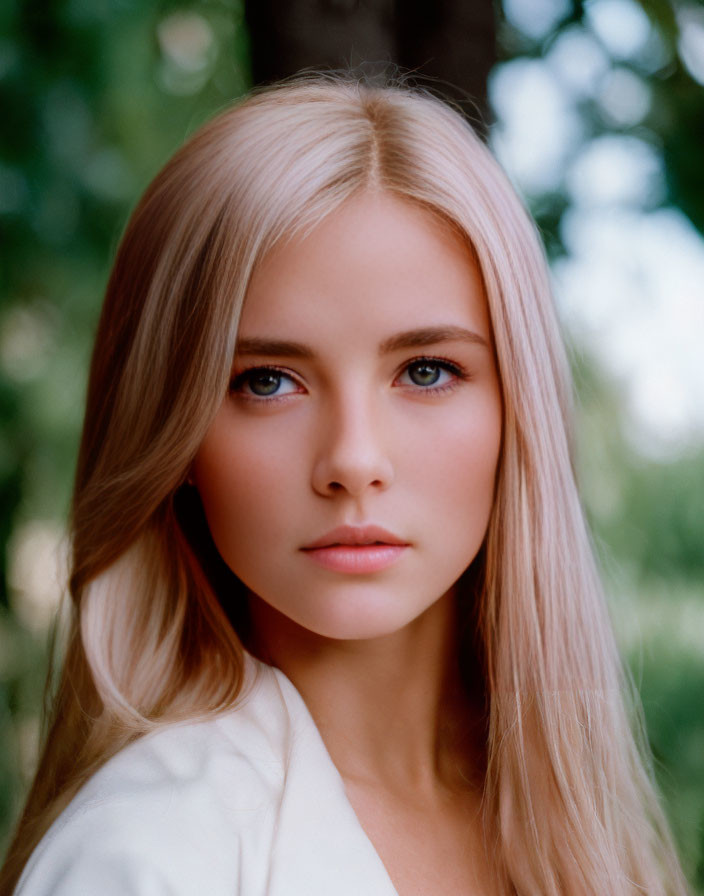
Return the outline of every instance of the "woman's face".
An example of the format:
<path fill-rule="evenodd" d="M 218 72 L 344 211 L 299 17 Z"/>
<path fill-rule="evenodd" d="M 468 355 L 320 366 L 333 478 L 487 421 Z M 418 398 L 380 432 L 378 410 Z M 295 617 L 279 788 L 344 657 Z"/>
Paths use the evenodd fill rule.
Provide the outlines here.
<path fill-rule="evenodd" d="M 502 426 L 502 407 L 489 318 L 480 274 L 470 252 L 454 233 L 431 214 L 387 194 L 363 193 L 348 201 L 303 238 L 286 243 L 267 256 L 254 275 L 243 311 L 230 389 L 197 454 L 193 472 L 214 541 L 227 564 L 254 594 L 305 629 L 333 639 L 372 638 L 404 628 L 448 592 L 476 555 L 485 534 L 492 505 Z"/>

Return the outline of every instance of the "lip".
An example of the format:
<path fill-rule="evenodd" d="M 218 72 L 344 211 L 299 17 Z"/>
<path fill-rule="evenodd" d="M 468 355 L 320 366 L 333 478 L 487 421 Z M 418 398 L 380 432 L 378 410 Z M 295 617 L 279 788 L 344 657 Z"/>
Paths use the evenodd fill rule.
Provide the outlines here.
<path fill-rule="evenodd" d="M 382 527 L 372 524 L 356 526 L 345 525 L 337 527 L 306 546 L 301 549 L 307 551 L 337 546 L 396 546 L 408 546 L 407 542 Z"/>
<path fill-rule="evenodd" d="M 313 561 L 327 570 L 348 574 L 366 574 L 378 572 L 390 566 L 398 560 L 408 546 L 407 542 L 381 527 L 372 524 L 359 526 L 342 526 L 334 529 L 302 549 Z"/>

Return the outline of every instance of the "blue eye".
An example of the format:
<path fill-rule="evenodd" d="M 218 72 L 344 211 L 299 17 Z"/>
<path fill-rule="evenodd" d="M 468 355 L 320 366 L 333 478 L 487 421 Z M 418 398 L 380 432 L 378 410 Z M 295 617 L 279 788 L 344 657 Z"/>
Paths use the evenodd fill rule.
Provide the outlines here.
<path fill-rule="evenodd" d="M 292 378 L 277 368 L 260 367 L 249 369 L 238 375 L 233 380 L 230 387 L 231 392 L 237 392 L 247 398 L 263 398 L 278 397 L 299 391 L 298 385 Z"/>
<path fill-rule="evenodd" d="M 449 362 L 430 359 L 419 359 L 408 364 L 401 376 L 400 381 L 404 384 L 427 389 L 442 388 L 450 385 L 456 380 L 465 378 L 462 369 Z"/>

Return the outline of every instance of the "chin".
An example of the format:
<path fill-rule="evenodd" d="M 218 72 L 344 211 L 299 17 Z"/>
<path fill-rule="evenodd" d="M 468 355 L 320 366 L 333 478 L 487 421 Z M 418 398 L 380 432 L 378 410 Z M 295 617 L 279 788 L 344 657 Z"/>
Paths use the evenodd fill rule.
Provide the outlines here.
<path fill-rule="evenodd" d="M 410 622 L 400 623 L 393 620 L 366 620 L 347 620 L 343 623 L 333 623 L 324 627 L 320 627 L 316 633 L 322 637 L 332 640 L 345 641 L 355 641 L 372 640 L 387 637 L 396 633 L 404 628 Z"/>
<path fill-rule="evenodd" d="M 329 597 L 324 601 L 324 605 L 311 614 L 302 614 L 294 619 L 298 625 L 322 637 L 334 640 L 370 640 L 390 636 L 406 628 L 426 612 L 435 602 L 414 608 L 407 600 L 399 601 L 388 601 L 388 595 L 353 593 L 339 596 L 331 601 Z"/>

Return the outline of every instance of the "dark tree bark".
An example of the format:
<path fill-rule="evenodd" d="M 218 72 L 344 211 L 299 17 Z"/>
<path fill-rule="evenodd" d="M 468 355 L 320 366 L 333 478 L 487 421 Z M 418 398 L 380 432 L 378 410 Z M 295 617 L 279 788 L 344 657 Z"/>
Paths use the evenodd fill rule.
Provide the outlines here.
<path fill-rule="evenodd" d="M 247 0 L 245 8 L 250 37 L 254 82 L 260 84 L 286 77 L 304 69 L 327 69 L 362 70 L 370 79 L 387 76 L 397 66 L 410 72 L 412 82 L 426 86 L 458 102 L 469 117 L 479 125 L 488 123 L 486 84 L 489 71 L 496 60 L 494 7 L 491 0 Z"/>

